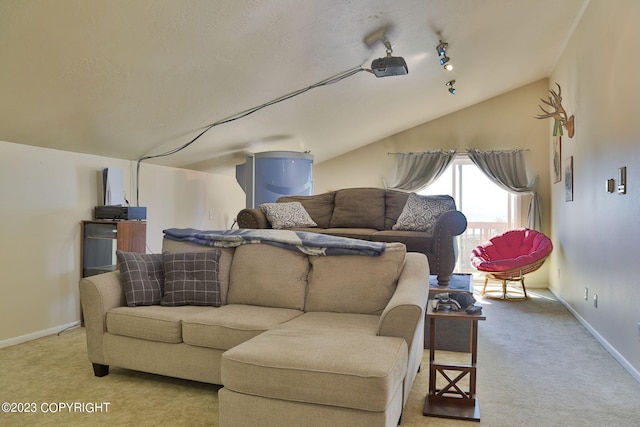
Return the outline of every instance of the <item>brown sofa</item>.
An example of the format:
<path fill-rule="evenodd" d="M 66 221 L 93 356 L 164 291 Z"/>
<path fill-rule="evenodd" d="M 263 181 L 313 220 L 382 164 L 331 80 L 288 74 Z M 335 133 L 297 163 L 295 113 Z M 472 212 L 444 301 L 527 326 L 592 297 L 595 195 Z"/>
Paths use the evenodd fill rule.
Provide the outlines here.
<path fill-rule="evenodd" d="M 317 225 L 313 227 L 290 227 L 293 229 L 380 242 L 400 242 L 405 244 L 408 251 L 422 253 L 427 256 L 431 273 L 438 276 L 438 284 L 444 287 L 448 284 L 456 262 L 457 248 L 455 237 L 465 231 L 467 224 L 465 214 L 455 209 L 455 203 L 450 196 L 430 196 L 435 200 L 444 200 L 451 205 L 451 209 L 438 215 L 430 231 L 393 230 L 408 200 L 411 193 L 375 188 L 349 188 L 311 196 L 286 196 L 278 199 L 277 203 L 300 202 L 310 217 Z M 237 221 L 240 228 L 273 228 L 265 213 L 261 208 L 241 210 L 238 214 Z M 428 217 L 431 213 L 425 210 L 423 216 Z M 420 196 L 421 201 L 430 197 Z"/>

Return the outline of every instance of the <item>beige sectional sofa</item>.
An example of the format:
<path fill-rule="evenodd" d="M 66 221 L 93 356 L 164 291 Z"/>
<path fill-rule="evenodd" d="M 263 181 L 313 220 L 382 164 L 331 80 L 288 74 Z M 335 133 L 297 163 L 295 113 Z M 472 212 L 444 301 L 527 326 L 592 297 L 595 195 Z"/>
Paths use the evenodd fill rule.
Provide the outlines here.
<path fill-rule="evenodd" d="M 224 426 L 298 426 L 302 425 L 389 426 L 397 425 L 422 359 L 424 318 L 428 289 L 428 262 L 423 254 L 407 253 L 404 244 L 390 243 L 382 255 L 376 257 L 350 255 L 310 256 L 267 244 L 246 244 L 233 249 L 221 249 L 219 273 L 222 306 L 126 306 L 122 276 L 118 271 L 81 279 L 80 290 L 86 328 L 88 356 L 97 377 L 108 375 L 109 365 L 198 381 L 224 385 L 219 392 L 219 425 Z M 172 252 L 202 251 L 212 249 L 191 243 L 165 240 L 163 249 Z"/>

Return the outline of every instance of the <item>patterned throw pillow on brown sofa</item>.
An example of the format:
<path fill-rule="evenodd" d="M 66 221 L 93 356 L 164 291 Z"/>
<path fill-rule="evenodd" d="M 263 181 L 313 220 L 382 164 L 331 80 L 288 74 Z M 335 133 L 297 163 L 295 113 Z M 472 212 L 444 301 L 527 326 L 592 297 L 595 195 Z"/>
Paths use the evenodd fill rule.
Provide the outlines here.
<path fill-rule="evenodd" d="M 393 230 L 404 231 L 422 231 L 432 234 L 437 220 L 444 212 L 455 209 L 455 203 L 451 197 L 447 196 L 421 196 L 411 192 L 401 214 L 396 223 L 392 228 Z"/>
<path fill-rule="evenodd" d="M 316 227 L 317 225 L 311 218 L 300 202 L 290 202 L 286 203 L 264 203 L 260 205 L 260 208 L 267 218 L 273 229 L 283 229 L 295 227 Z"/>

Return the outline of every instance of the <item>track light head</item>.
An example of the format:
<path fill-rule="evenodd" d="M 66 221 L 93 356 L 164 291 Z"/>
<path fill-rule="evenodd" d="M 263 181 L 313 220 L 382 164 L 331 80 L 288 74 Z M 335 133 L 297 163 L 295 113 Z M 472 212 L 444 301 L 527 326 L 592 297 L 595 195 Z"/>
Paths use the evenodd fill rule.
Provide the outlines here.
<path fill-rule="evenodd" d="M 440 65 L 444 65 L 450 61 L 450 58 L 446 56 L 445 56 L 441 58 L 440 59 Z"/>
<path fill-rule="evenodd" d="M 445 64 L 443 68 L 448 71 L 454 70 L 453 69 L 453 65 L 450 63 L 446 63 L 448 64 Z"/>
<path fill-rule="evenodd" d="M 440 43 L 437 45 L 436 50 L 439 56 L 443 56 L 446 54 L 446 50 L 448 47 L 448 43 L 442 42 L 440 39 Z"/>
<path fill-rule="evenodd" d="M 453 95 L 456 93 L 456 89 L 452 86 L 454 85 L 456 81 L 454 80 L 452 80 L 448 82 L 445 85 L 449 87 L 448 91 Z"/>

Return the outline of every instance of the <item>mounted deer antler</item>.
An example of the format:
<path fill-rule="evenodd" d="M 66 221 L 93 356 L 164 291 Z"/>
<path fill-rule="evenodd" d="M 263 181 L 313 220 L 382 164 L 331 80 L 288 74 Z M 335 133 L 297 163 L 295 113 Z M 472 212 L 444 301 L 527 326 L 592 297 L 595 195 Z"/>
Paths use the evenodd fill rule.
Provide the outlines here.
<path fill-rule="evenodd" d="M 558 90 L 557 94 L 554 90 L 549 90 L 551 95 L 548 97 L 548 101 L 541 99 L 542 102 L 554 108 L 556 110 L 550 112 L 546 110 L 541 106 L 538 107 L 546 114 L 540 114 L 534 118 L 542 119 L 552 117 L 554 118 L 555 122 L 553 134 L 555 136 L 562 135 L 562 126 L 564 126 L 567 130 L 569 138 L 574 137 L 574 116 L 571 114 L 570 118 L 561 104 L 562 99 L 561 94 L 561 86 L 557 83 Z"/>

